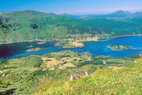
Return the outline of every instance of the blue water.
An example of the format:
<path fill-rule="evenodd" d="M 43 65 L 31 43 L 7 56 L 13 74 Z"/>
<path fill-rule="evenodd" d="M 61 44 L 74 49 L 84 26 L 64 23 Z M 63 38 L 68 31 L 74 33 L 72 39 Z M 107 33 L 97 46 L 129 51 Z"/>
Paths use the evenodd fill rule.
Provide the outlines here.
<path fill-rule="evenodd" d="M 106 41 L 94 42 L 85 42 L 85 46 L 80 48 L 64 48 L 55 46 L 54 43 L 47 43 L 40 45 L 39 44 L 35 42 L 29 43 L 18 43 L 14 44 L 0 45 L 0 60 L 7 59 L 19 58 L 33 55 L 43 55 L 54 52 L 58 52 L 64 50 L 69 50 L 81 53 L 87 52 L 93 55 L 94 56 L 102 56 L 119 57 L 125 57 L 133 55 L 140 53 L 142 53 L 142 49 L 138 49 L 141 48 L 142 48 L 142 37 L 134 36 L 132 37 L 121 37 Z M 109 48 L 106 48 L 110 45 L 125 45 L 132 46 L 134 48 L 139 48 L 137 49 L 133 49 L 122 51 L 114 51 Z M 45 48 L 44 50 L 31 52 L 29 52 L 25 51 L 32 48 Z"/>

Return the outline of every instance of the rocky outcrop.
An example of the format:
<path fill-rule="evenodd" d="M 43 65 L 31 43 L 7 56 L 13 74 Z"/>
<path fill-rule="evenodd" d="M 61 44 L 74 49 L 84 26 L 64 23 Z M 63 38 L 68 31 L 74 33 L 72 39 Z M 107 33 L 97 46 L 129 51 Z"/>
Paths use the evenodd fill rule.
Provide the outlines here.
<path fill-rule="evenodd" d="M 70 80 L 77 80 L 81 78 L 89 76 L 88 72 L 84 72 L 86 73 L 82 75 L 72 75 L 70 76 Z"/>
<path fill-rule="evenodd" d="M 1 91 L 0 90 L 0 95 L 16 95 L 16 88 L 11 88 L 13 89 L 9 89 Z"/>

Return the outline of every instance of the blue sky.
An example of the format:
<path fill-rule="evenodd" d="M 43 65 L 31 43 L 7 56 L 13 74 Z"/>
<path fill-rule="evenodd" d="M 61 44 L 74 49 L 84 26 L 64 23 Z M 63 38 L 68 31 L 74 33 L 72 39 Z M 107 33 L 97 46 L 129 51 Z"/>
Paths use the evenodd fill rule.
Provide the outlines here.
<path fill-rule="evenodd" d="M 44 12 L 50 12 L 60 14 L 64 13 L 75 14 L 98 14 L 114 12 L 114 11 L 119 10 L 137 11 L 141 11 L 142 7 L 142 0 L 0 0 L 0 12 L 7 12 L 23 10 L 34 10 Z"/>

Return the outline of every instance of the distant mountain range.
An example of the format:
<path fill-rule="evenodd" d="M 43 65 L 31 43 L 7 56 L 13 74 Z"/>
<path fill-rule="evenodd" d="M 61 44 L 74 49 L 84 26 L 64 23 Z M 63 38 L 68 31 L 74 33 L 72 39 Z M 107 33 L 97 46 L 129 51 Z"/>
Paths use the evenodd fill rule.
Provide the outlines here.
<path fill-rule="evenodd" d="M 120 11 L 113 12 L 115 13 L 107 14 L 93 15 L 84 15 L 76 16 L 74 17 L 82 18 L 86 18 L 95 17 L 108 18 L 132 18 L 142 16 L 142 11 L 133 13 L 128 11 L 118 10 Z"/>
<path fill-rule="evenodd" d="M 65 13 L 60 16 L 63 16 L 68 17 L 83 18 L 90 18 L 94 17 L 107 18 L 132 18 L 142 16 L 142 11 L 136 12 L 133 13 L 128 11 L 119 10 L 113 13 L 107 14 L 97 14 L 83 15 L 73 15 Z M 41 12 L 30 10 L 25 10 L 23 11 L 9 12 L 0 12 L 0 14 L 15 14 L 16 12 L 16 14 L 20 13 L 18 14 L 23 13 L 27 13 L 33 15 L 39 14 L 46 15 L 46 14 L 57 15 L 53 13 L 47 13 Z"/>

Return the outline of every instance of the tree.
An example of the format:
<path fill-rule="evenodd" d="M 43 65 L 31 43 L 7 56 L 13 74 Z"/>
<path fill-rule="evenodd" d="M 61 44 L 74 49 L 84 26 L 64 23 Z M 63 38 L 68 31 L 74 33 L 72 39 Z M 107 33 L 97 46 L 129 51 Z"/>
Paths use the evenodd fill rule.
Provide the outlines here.
<path fill-rule="evenodd" d="M 38 32 L 39 26 L 38 25 L 34 23 L 35 24 L 32 24 L 30 25 L 34 32 L 35 32 L 35 37 L 37 41 L 38 39 L 38 35 L 39 37 Z"/>
<path fill-rule="evenodd" d="M 36 24 L 31 24 L 32 29 L 38 29 L 38 25 Z"/>
<path fill-rule="evenodd" d="M 10 28 L 11 28 L 10 24 L 6 23 L 1 17 L 0 19 L 0 38 L 2 42 L 6 43 L 9 35 L 10 30 L 11 32 Z"/>

